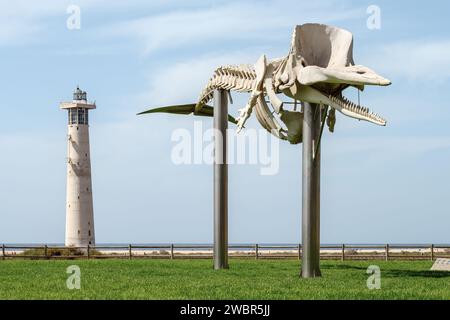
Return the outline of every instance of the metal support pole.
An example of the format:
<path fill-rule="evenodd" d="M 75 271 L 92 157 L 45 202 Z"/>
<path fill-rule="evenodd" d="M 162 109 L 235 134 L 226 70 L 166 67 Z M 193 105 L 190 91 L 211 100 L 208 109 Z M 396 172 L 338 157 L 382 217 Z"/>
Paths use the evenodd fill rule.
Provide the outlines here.
<path fill-rule="evenodd" d="M 214 146 L 214 269 L 228 269 L 228 178 L 227 155 L 227 141 L 226 134 L 228 122 L 227 90 L 214 90 L 214 129 L 215 133 Z"/>
<path fill-rule="evenodd" d="M 2 260 L 5 260 L 6 256 L 5 255 L 5 246 L 6 245 L 2 244 Z"/>
<path fill-rule="evenodd" d="M 255 259 L 259 259 L 259 245 L 257 244 L 255 244 Z"/>
<path fill-rule="evenodd" d="M 133 259 L 132 258 L 132 246 L 130 243 L 128 247 L 128 252 L 129 260 Z"/>
<path fill-rule="evenodd" d="M 320 147 L 318 143 L 320 133 L 322 114 L 318 104 L 303 103 L 304 116 L 303 123 L 302 184 L 302 260 L 301 277 L 306 278 L 321 277 L 320 266 Z M 318 150 L 313 150 L 316 145 Z"/>

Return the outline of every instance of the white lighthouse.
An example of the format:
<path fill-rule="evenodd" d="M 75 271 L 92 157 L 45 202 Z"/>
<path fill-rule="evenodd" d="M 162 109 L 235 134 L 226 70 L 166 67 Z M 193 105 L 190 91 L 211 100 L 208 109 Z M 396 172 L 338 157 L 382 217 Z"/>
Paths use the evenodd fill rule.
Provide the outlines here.
<path fill-rule="evenodd" d="M 69 102 L 62 102 L 59 108 L 68 110 L 67 163 L 66 218 L 65 246 L 85 247 L 89 245 L 95 245 L 95 239 L 93 209 L 90 154 L 88 113 L 90 109 L 96 109 L 95 103 L 88 103 L 86 93 L 77 87 L 73 94 L 73 101 Z"/>

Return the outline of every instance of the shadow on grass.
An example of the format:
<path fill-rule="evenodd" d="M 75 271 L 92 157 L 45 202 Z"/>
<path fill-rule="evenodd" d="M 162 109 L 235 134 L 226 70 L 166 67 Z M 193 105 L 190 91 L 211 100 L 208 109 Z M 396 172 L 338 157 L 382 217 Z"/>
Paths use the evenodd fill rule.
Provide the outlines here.
<path fill-rule="evenodd" d="M 338 269 L 344 269 L 363 270 L 367 270 L 367 267 L 361 266 L 356 266 L 345 264 L 338 264 L 334 265 L 321 265 L 320 268 L 323 269 L 331 269 L 329 270 Z"/>
<path fill-rule="evenodd" d="M 384 276 L 393 277 L 412 277 L 435 278 L 445 278 L 450 277 L 450 272 L 445 271 L 419 270 L 406 270 L 390 269 L 386 269 L 380 268 Z M 360 266 L 356 266 L 345 264 L 337 264 L 335 265 L 327 265 L 321 266 L 321 269 L 326 269 L 333 270 L 340 269 L 351 270 L 366 271 L 368 267 Z"/>
<path fill-rule="evenodd" d="M 434 278 L 443 278 L 450 277 L 450 272 L 442 271 L 420 270 L 388 270 L 384 272 L 384 275 L 395 277 L 415 277 Z"/>

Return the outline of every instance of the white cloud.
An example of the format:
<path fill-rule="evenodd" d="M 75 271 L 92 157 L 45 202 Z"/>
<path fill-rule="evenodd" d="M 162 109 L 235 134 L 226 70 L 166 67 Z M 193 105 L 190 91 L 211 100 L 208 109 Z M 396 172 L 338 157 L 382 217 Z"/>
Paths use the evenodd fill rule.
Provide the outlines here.
<path fill-rule="evenodd" d="M 344 154 L 364 153 L 374 155 L 380 155 L 380 158 L 387 160 L 407 158 L 411 159 L 416 156 L 439 150 L 450 149 L 450 137 L 440 136 L 423 137 L 417 136 L 400 137 L 396 136 L 371 136 L 367 137 L 359 137 L 347 138 L 329 139 L 328 153 L 333 157 L 337 157 Z"/>
<path fill-rule="evenodd" d="M 242 39 L 271 39 L 278 38 L 288 39 L 290 35 L 284 31 L 290 32 L 294 25 L 309 22 L 315 22 L 328 23 L 356 18 L 364 15 L 364 11 L 357 8 L 350 8 L 339 5 L 334 1 L 326 1 L 319 4 L 300 1 L 288 1 L 282 2 L 276 1 L 274 2 L 250 2 L 246 3 L 238 2 L 229 2 L 225 4 L 187 10 L 177 10 L 149 15 L 135 20 L 117 23 L 102 29 L 102 33 L 111 36 L 122 36 L 134 38 L 143 45 L 144 53 L 150 53 L 159 49 L 174 48 L 189 44 L 189 46 L 208 46 L 208 41 L 234 41 Z"/>
<path fill-rule="evenodd" d="M 119 37 L 136 42 L 145 54 L 159 49 L 174 48 L 185 46 L 192 48 L 196 46 L 208 47 L 209 41 L 250 41 L 257 39 L 272 43 L 277 39 L 288 43 L 293 25 L 309 22 L 333 23 L 333 22 L 365 17 L 365 12 L 361 8 L 345 5 L 333 0 L 329 0 L 318 3 L 312 3 L 304 1 L 272 1 L 268 2 L 252 1 L 246 2 L 216 1 L 212 2 L 198 1 L 185 1 L 177 0 L 169 2 L 161 0 L 155 1 L 134 0 L 126 2 L 113 2 L 105 0 L 64 0 L 56 2 L 51 0 L 33 1 L 19 0 L 5 3 L 1 0 L 2 8 L 0 15 L 0 46 L 24 44 L 42 41 L 54 33 L 54 28 L 59 22 L 62 30 L 66 27 L 65 19 L 69 17 L 66 11 L 69 5 L 75 4 L 81 7 L 82 30 L 85 13 L 89 15 L 91 22 L 89 36 L 96 40 L 97 44 Z M 105 26 L 105 20 L 94 18 L 107 15 L 111 24 Z M 137 18 L 128 21 L 130 15 Z M 126 9 L 127 15 L 123 14 Z"/>
<path fill-rule="evenodd" d="M 52 13 L 56 6 L 50 1 L 31 2 L 29 1 L 18 0 L 13 2 L 1 3 L 0 20 L 0 46 L 3 45 L 19 44 L 28 41 L 32 40 L 32 36 L 44 30 L 44 25 L 39 20 Z"/>
<path fill-rule="evenodd" d="M 417 39 L 419 40 L 402 41 L 389 44 L 382 46 L 381 49 L 377 50 L 370 56 L 369 61 L 377 61 L 380 71 L 393 77 L 401 78 L 413 81 L 440 83 L 447 81 L 450 79 L 450 45 L 450 39 L 431 40 L 425 39 Z"/>
<path fill-rule="evenodd" d="M 69 5 L 75 4 L 80 6 L 82 15 L 87 11 L 91 14 L 104 13 L 106 11 L 115 11 L 119 12 L 125 7 L 145 7 L 150 9 L 165 4 L 165 1 L 161 0 L 151 2 L 140 0 L 126 1 L 92 0 L 79 0 L 75 1 L 69 0 L 42 0 L 38 1 L 22 0 L 9 1 L 5 0 L 0 0 L 0 46 L 20 45 L 38 41 L 45 36 L 51 18 L 56 17 L 61 17 L 61 28 L 66 28 L 65 19 L 69 16 L 66 11 Z"/>
<path fill-rule="evenodd" d="M 198 57 L 187 60 L 168 66 L 161 66 L 160 68 L 149 70 L 149 80 L 148 91 L 144 92 L 138 96 L 136 104 L 141 105 L 147 105 L 150 103 L 154 106 L 165 104 L 190 103 L 196 102 L 197 98 L 216 68 L 221 65 L 234 64 L 243 64 L 247 63 L 251 64 L 255 63 L 258 57 L 257 50 L 249 50 L 234 52 L 224 54 L 208 55 Z"/>

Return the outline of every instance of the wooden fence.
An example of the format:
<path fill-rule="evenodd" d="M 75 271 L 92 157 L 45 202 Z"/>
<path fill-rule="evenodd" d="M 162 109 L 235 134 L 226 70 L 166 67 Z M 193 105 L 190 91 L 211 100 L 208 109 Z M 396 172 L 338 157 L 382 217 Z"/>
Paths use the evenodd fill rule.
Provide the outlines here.
<path fill-rule="evenodd" d="M 3 244 L 1 248 L 1 259 L 104 259 L 110 258 L 137 259 L 153 258 L 158 259 L 195 259 L 200 258 L 211 259 L 213 255 L 213 245 L 191 245 L 175 244 L 153 245 L 105 245 L 82 247 L 71 247 L 44 245 L 7 245 Z M 431 260 L 438 258 L 450 258 L 450 245 L 400 245 L 396 244 L 376 245 L 360 245 L 343 244 L 339 245 L 321 245 L 321 259 L 348 260 Z M 301 259 L 302 249 L 301 245 L 269 245 L 256 244 L 252 245 L 229 245 L 229 258 L 276 259 Z"/>

